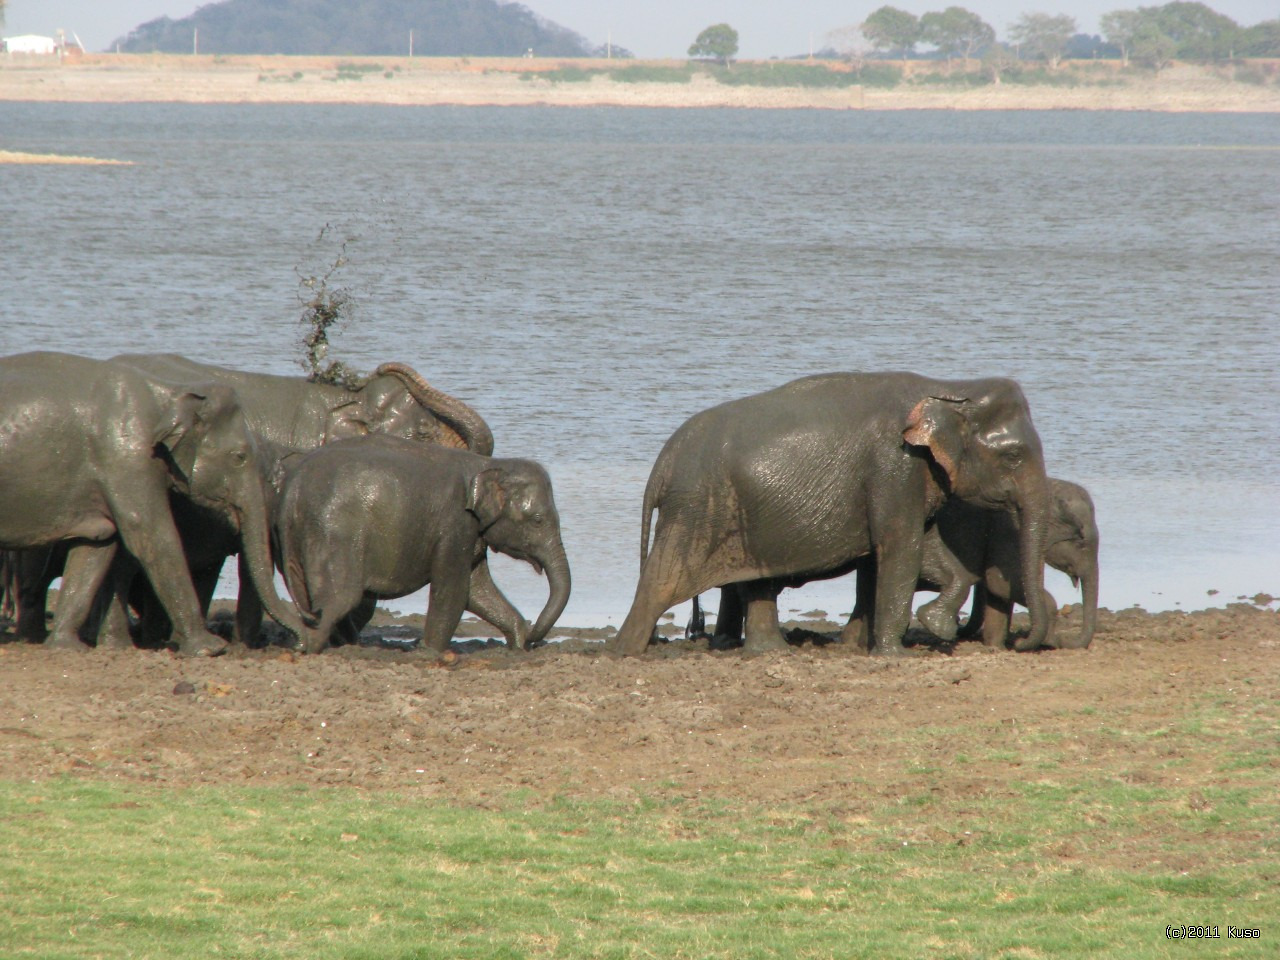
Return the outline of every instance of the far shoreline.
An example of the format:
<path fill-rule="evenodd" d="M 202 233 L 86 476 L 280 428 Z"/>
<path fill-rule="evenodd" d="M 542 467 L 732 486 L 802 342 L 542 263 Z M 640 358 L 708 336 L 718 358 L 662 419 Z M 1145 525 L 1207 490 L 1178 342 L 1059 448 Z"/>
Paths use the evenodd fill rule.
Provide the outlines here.
<path fill-rule="evenodd" d="M 702 108 L 864 110 L 1077 110 L 1246 113 L 1280 113 L 1280 71 L 1274 61 L 1259 61 L 1251 83 L 1237 78 L 1237 66 L 1174 65 L 1158 74 L 1122 69 L 1118 63 L 1102 61 L 1066 62 L 1055 74 L 1071 81 L 1036 85 L 1006 82 L 966 88 L 941 82 L 904 82 L 890 88 L 865 86 L 821 87 L 728 85 L 699 73 L 689 82 L 620 82 L 600 73 L 575 81 L 557 78 L 555 71 L 606 71 L 629 63 L 664 68 L 684 66 L 685 61 L 637 61 L 495 58 L 351 57 L 87 54 L 60 59 L 0 54 L 0 102 L 126 103 L 145 102 L 210 103 L 320 103 L 452 106 L 623 106 L 653 108 Z M 908 74 L 918 76 L 941 71 L 939 64 L 911 61 Z"/>

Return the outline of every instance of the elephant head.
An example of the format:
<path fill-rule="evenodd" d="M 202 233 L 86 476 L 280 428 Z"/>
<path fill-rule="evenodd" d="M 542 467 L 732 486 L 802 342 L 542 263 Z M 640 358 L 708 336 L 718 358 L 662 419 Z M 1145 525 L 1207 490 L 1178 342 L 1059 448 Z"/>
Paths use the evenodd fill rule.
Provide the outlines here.
<path fill-rule="evenodd" d="M 1059 635 L 1055 639 L 1056 646 L 1072 648 L 1087 648 L 1096 629 L 1099 583 L 1099 553 L 1100 541 L 1093 502 L 1088 492 L 1077 484 L 1051 477 L 1050 486 L 1051 534 L 1046 552 L 1046 561 L 1051 566 L 1066 573 L 1082 591 L 1083 619 L 1082 628 L 1078 637 L 1068 639 Z"/>
<path fill-rule="evenodd" d="M 391 362 L 380 365 L 371 379 L 342 404 L 331 411 L 323 442 L 373 433 L 470 450 L 485 456 L 492 456 L 494 444 L 492 432 L 482 417 L 466 403 L 433 387 L 414 370 L 404 364 Z"/>
<path fill-rule="evenodd" d="M 920 399 L 909 414 L 902 437 L 910 445 L 927 449 L 937 468 L 934 472 L 947 495 L 986 508 L 1004 508 L 1013 513 L 1018 529 L 1023 582 L 1031 616 L 1031 633 L 1016 644 L 1020 651 L 1042 647 L 1049 630 L 1049 615 L 1043 595 L 1043 576 L 1049 520 L 1049 489 L 1042 447 L 1032 422 L 1026 399 L 1016 382 L 1000 378 L 967 382 L 962 390 L 940 391 Z"/>
<path fill-rule="evenodd" d="M 531 564 L 538 573 L 546 572 L 549 590 L 548 601 L 528 634 L 526 645 L 535 645 L 543 640 L 566 606 L 571 590 L 571 574 L 561 538 L 558 514 L 553 500 L 550 477 L 540 465 L 527 460 L 497 460 L 475 475 L 469 489 L 466 506 L 479 520 L 483 539 L 487 546 L 516 559 Z"/>
<path fill-rule="evenodd" d="M 269 541 L 270 524 L 263 454 L 253 433 L 249 430 L 234 390 L 222 384 L 210 383 L 177 387 L 156 386 L 167 393 L 166 412 L 155 436 L 156 454 L 166 461 L 174 490 L 196 503 L 221 513 L 238 533 L 251 579 L 269 614 L 286 628 L 301 636 L 302 621 L 292 604 L 286 603 L 276 594 Z"/>

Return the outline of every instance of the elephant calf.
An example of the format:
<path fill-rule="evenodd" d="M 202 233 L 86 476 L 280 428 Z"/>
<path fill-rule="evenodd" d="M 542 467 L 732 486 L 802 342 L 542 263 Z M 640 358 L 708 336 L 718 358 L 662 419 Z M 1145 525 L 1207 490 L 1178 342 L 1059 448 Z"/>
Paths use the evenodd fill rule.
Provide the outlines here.
<path fill-rule="evenodd" d="M 947 640 L 957 635 L 958 613 L 971 588 L 976 588 L 973 611 L 960 636 L 975 636 L 980 629 L 987 645 L 1003 647 L 1007 643 L 1012 603 L 1027 605 L 1021 576 L 1017 529 L 1011 514 L 977 509 L 962 503 L 949 503 L 939 514 L 934 530 L 926 537 L 921 580 L 931 589 L 939 589 L 939 597 L 918 610 L 919 619 L 930 631 Z M 1069 638 L 1059 637 L 1051 623 L 1047 647 L 1087 649 L 1096 627 L 1099 578 L 1098 556 L 1100 543 L 1093 502 L 1084 487 L 1068 481 L 1049 478 L 1050 509 L 1045 556 L 1046 564 L 1067 574 L 1082 589 L 1083 621 L 1079 635 Z M 1056 606 L 1046 592 L 1046 603 L 1056 611 Z"/>
<path fill-rule="evenodd" d="M 443 651 L 467 608 L 501 627 L 511 643 L 521 646 L 541 642 L 562 612 L 569 597 L 571 581 L 549 476 L 539 464 L 522 459 L 495 459 L 465 451 L 382 436 L 370 436 L 329 443 L 301 457 L 285 476 L 275 523 L 280 565 L 294 600 L 319 621 L 307 630 L 306 647 L 310 653 L 324 649 L 335 630 L 350 634 L 367 620 L 376 599 L 400 597 L 431 585 L 423 642 L 427 649 Z M 490 580 L 484 560 L 489 547 L 546 571 L 550 589 L 547 603 L 532 628 L 528 628 Z"/>

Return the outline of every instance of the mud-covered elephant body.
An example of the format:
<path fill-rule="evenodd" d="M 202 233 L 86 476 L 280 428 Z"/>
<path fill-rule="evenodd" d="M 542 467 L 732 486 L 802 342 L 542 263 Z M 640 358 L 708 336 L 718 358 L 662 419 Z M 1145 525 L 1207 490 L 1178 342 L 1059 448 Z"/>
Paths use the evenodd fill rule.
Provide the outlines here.
<path fill-rule="evenodd" d="M 957 634 L 957 617 L 971 586 L 974 590 L 974 603 L 969 621 L 959 633 L 964 636 L 976 636 L 980 630 L 987 646 L 1003 647 L 1007 644 L 1013 603 L 1028 606 L 1021 573 L 1017 526 L 1012 516 L 1005 512 L 980 510 L 963 503 L 949 503 L 940 513 L 933 532 L 927 539 L 922 580 L 929 580 L 929 588 L 939 590 L 939 597 L 919 610 L 920 620 L 933 632 L 946 640 Z M 1096 629 L 1099 583 L 1099 555 L 1100 541 L 1092 499 L 1084 487 L 1066 480 L 1049 478 L 1050 507 L 1045 556 L 1046 564 L 1067 574 L 1081 590 L 1083 615 L 1080 633 L 1072 636 L 1061 635 L 1052 625 L 1045 645 L 1066 649 L 1087 649 Z M 1045 602 L 1052 615 L 1056 610 L 1056 604 L 1046 592 Z"/>
<path fill-rule="evenodd" d="M 372 436 L 326 444 L 292 464 L 285 477 L 274 524 L 280 563 L 292 596 L 319 621 L 308 633 L 308 650 L 321 650 L 336 631 L 349 637 L 366 621 L 375 599 L 400 597 L 431 585 L 423 642 L 428 649 L 443 650 L 467 608 L 500 628 L 514 647 L 541 642 L 563 610 L 570 593 L 570 577 L 549 477 L 540 465 L 528 460 L 488 458 L 466 451 L 384 437 Z M 492 583 L 484 557 L 489 547 L 546 571 L 549 589 L 548 602 L 531 628 Z"/>
<path fill-rule="evenodd" d="M 126 354 L 111 358 L 145 374 L 171 380 L 200 380 L 225 384 L 236 390 L 252 431 L 281 448 L 308 451 L 330 441 L 373 433 L 469 449 L 487 456 L 493 453 L 493 436 L 486 422 L 467 404 L 430 386 L 415 370 L 401 363 L 384 363 L 358 388 L 310 381 L 305 377 L 246 372 L 195 361 L 175 354 Z"/>
<path fill-rule="evenodd" d="M 1048 503 L 1043 453 L 1024 394 L 1012 380 L 938 381 L 910 373 L 828 374 L 799 379 L 770 391 L 720 405 L 692 417 L 667 441 L 652 470 L 642 506 L 641 575 L 632 607 L 613 645 L 624 654 L 643 650 L 661 613 L 673 605 L 724 583 L 745 583 L 746 644 L 756 649 L 782 644 L 775 599 L 780 585 L 832 576 L 854 569 L 861 557 L 873 556 L 877 571 L 871 630 L 873 653 L 900 654 L 920 567 L 926 523 L 950 497 L 1018 513 L 1025 583 L 1042 585 Z M 1047 629 L 1046 611 L 1041 601 L 1031 606 L 1033 628 L 1026 645 L 1039 647 Z M 655 509 L 657 520 L 650 552 L 649 531 Z"/>
<path fill-rule="evenodd" d="M 268 481 L 282 461 L 332 441 L 371 434 L 399 437 L 417 442 L 469 449 L 488 456 L 493 452 L 494 438 L 486 421 L 468 404 L 433 387 L 413 369 L 401 363 L 384 363 L 362 385 L 351 387 L 311 381 L 303 377 L 241 371 L 199 362 L 174 354 L 123 354 L 112 359 L 150 376 L 209 380 L 234 388 L 250 425 L 260 442 L 259 469 Z M 196 508 L 179 510 L 176 515 L 198 590 L 206 610 L 226 558 L 239 552 L 238 542 L 216 514 Z M 241 554 L 241 588 L 237 604 L 234 638 L 251 645 L 258 639 L 262 605 L 245 573 Z M 153 638 L 163 635 L 165 625 L 143 617 L 143 630 Z"/>
<path fill-rule="evenodd" d="M 23 550 L 70 542 L 52 645 L 79 646 L 78 632 L 107 576 L 119 542 L 143 571 L 172 622 L 178 649 L 191 654 L 218 653 L 226 643 L 207 631 L 170 508 L 171 491 L 217 513 L 242 537 L 252 577 L 271 615 L 292 631 L 301 632 L 301 618 L 274 593 L 265 494 L 254 466 L 256 442 L 233 389 L 211 382 L 172 382 L 146 376 L 119 364 L 59 353 L 29 353 L 0 359 L 0 548 Z"/>

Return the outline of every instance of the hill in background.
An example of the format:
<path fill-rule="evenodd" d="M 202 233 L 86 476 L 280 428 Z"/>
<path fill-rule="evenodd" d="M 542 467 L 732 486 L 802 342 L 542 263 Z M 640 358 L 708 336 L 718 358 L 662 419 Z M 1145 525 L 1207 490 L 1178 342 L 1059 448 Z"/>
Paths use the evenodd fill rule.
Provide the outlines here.
<path fill-rule="evenodd" d="M 140 53 L 158 52 L 224 54 L 401 55 L 409 53 L 412 32 L 412 54 L 424 56 L 521 56 L 531 49 L 538 56 L 591 56 L 599 53 L 583 36 L 540 17 L 521 4 L 489 0 L 226 0 L 205 5 L 180 21 L 164 17 L 144 23 L 114 45 L 122 52 Z"/>

